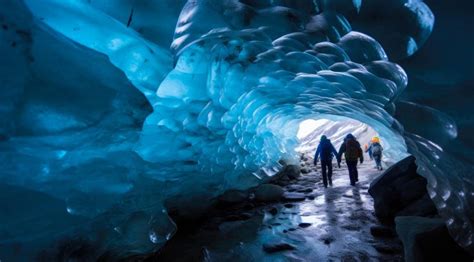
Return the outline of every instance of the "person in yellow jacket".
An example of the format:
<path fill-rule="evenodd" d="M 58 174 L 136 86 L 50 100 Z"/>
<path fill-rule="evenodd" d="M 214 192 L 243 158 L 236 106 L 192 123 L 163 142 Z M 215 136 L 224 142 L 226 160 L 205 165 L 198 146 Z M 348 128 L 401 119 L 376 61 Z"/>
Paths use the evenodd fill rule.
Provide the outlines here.
<path fill-rule="evenodd" d="M 366 148 L 365 152 L 369 152 L 368 153 L 371 159 L 373 159 L 376 163 L 376 168 L 379 170 L 383 170 L 382 164 L 381 163 L 383 148 L 381 145 L 380 138 L 378 137 L 373 137 L 371 140 L 369 145 L 368 148 Z"/>

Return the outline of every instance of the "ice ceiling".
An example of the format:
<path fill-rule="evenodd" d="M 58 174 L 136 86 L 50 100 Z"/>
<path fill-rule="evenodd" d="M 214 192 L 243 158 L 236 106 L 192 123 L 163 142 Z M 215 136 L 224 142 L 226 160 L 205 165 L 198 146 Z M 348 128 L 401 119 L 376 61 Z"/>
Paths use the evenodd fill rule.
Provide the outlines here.
<path fill-rule="evenodd" d="M 297 159 L 297 129 L 303 120 L 351 118 L 371 126 L 388 145 L 386 151 L 395 161 L 410 153 L 416 155 L 420 173 L 429 180 L 429 192 L 457 242 L 467 248 L 473 248 L 472 205 L 474 196 L 468 171 L 473 169 L 444 152 L 442 146 L 417 134 L 406 132 L 396 117 L 398 100 L 407 85 L 407 75 L 401 67 L 391 61 L 412 56 L 427 40 L 433 28 L 434 17 L 427 5 L 417 0 L 376 1 L 372 0 L 295 1 L 205 0 L 173 1 L 41 0 L 9 0 L 2 2 L 0 43 L 2 92 L 0 99 L 0 153 L 3 185 L 1 206 L 7 206 L 11 212 L 0 214 L 0 246 L 11 247 L 19 243 L 21 250 L 31 252 L 44 248 L 39 244 L 70 235 L 82 236 L 109 249 L 130 253 L 149 252 L 161 246 L 177 229 L 166 213 L 170 205 L 198 209 L 216 195 L 230 188 L 247 188 L 279 171 L 281 159 L 290 163 Z M 457 134 L 456 124 L 445 114 L 418 104 L 406 103 L 404 108 L 425 116 L 414 121 L 442 141 L 453 140 Z M 17 249 L 1 249 L 3 257 L 14 256 Z"/>

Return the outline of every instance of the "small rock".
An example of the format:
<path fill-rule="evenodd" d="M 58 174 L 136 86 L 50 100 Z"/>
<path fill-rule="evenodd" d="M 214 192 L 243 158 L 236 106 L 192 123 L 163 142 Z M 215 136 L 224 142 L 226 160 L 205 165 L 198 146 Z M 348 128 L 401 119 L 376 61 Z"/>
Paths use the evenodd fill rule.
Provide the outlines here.
<path fill-rule="evenodd" d="M 296 248 L 296 247 L 290 244 L 286 243 L 276 243 L 274 244 L 264 244 L 263 246 L 263 250 L 268 253 L 273 253 L 283 251 L 291 250 L 295 250 Z"/>
<path fill-rule="evenodd" d="M 285 192 L 283 195 L 283 199 L 287 201 L 302 201 L 306 198 L 304 194 L 300 193 L 289 192 Z"/>
<path fill-rule="evenodd" d="M 306 174 L 308 174 L 310 171 L 308 168 L 304 167 L 301 169 L 301 173 Z"/>
<path fill-rule="evenodd" d="M 299 227 L 303 228 L 307 228 L 307 227 L 311 226 L 311 223 L 301 223 L 300 222 Z"/>
<path fill-rule="evenodd" d="M 279 201 L 283 195 L 284 191 L 280 186 L 272 184 L 263 184 L 255 188 L 255 200 L 259 201 L 268 202 Z"/>
<path fill-rule="evenodd" d="M 314 195 L 310 195 L 306 197 L 310 200 L 314 200 L 315 198 L 315 196 Z"/>
<path fill-rule="evenodd" d="M 274 216 L 278 213 L 278 209 L 274 207 L 272 207 L 268 212 Z"/>
<path fill-rule="evenodd" d="M 330 235 L 324 235 L 319 239 L 324 242 L 324 244 L 328 245 L 335 241 L 334 237 L 333 237 Z"/>
<path fill-rule="evenodd" d="M 288 203 L 284 205 L 284 207 L 289 208 L 295 207 L 294 206 L 294 204 Z"/>

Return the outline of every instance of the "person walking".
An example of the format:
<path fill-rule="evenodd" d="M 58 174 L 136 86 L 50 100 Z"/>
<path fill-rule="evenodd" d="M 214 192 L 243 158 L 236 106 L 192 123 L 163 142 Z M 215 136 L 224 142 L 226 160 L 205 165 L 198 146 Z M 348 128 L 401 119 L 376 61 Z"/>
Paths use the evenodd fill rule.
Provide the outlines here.
<path fill-rule="evenodd" d="M 372 138 L 370 145 L 366 151 L 370 153 L 372 157 L 376 164 L 376 168 L 379 170 L 383 170 L 382 164 L 381 162 L 382 158 L 383 148 L 378 137 L 373 137 L 375 138 Z"/>
<path fill-rule="evenodd" d="M 337 158 L 338 158 L 338 164 L 340 165 L 342 154 L 344 154 L 349 173 L 350 183 L 353 187 L 357 181 L 358 183 L 358 176 L 357 163 L 359 159 L 361 164 L 362 164 L 364 160 L 363 156 L 363 152 L 360 144 L 352 134 L 348 134 L 345 138 L 339 150 Z"/>
<path fill-rule="evenodd" d="M 324 187 L 327 188 L 328 184 L 332 187 L 332 162 L 333 156 L 337 156 L 337 152 L 330 140 L 324 134 L 321 138 L 314 157 L 314 164 L 316 167 L 319 157 L 321 160 L 321 168 L 323 180 Z"/>

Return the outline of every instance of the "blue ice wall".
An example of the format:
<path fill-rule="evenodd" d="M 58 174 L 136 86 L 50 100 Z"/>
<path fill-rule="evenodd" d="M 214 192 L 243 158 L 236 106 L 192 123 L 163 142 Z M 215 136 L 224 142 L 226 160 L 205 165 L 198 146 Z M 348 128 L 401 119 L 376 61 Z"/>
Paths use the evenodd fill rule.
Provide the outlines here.
<path fill-rule="evenodd" d="M 2 65 L 2 100 L 1 153 L 5 199 L 15 199 L 22 195 L 29 195 L 33 202 L 25 201 L 11 207 L 16 212 L 2 216 L 4 235 L 0 238 L 2 247 L 21 246 L 23 254 L 32 254 L 54 239 L 76 235 L 120 255 L 148 252 L 160 247 L 176 230 L 166 213 L 165 203 L 171 202 L 196 212 L 214 196 L 230 188 L 245 188 L 256 184 L 278 171 L 280 160 L 295 161 L 296 134 L 300 121 L 307 119 L 349 117 L 369 124 L 388 142 L 387 153 L 394 162 L 409 152 L 417 156 L 421 174 L 428 178 L 430 194 L 456 240 L 465 247 L 472 247 L 472 180 L 467 175 L 472 168 L 445 153 L 441 145 L 457 137 L 456 123 L 445 114 L 418 104 L 398 102 L 409 81 L 404 70 L 388 59 L 401 59 L 413 55 L 427 39 L 433 27 L 435 17 L 422 1 L 388 1 L 384 7 L 376 1 L 212 1 L 120 1 L 112 5 L 107 1 L 55 0 L 6 1 L 8 7 L 2 11 L 1 51 L 9 66 Z M 415 112 L 423 116 L 425 129 L 415 130 L 420 118 L 409 118 Z M 23 222 L 15 217 L 54 222 L 37 225 Z M 37 217 L 37 212 L 28 212 L 32 204 L 43 207 L 44 217 Z M 10 251 L 2 256 L 15 257 L 17 251 Z M 407 133 L 397 118 L 410 128 Z"/>

